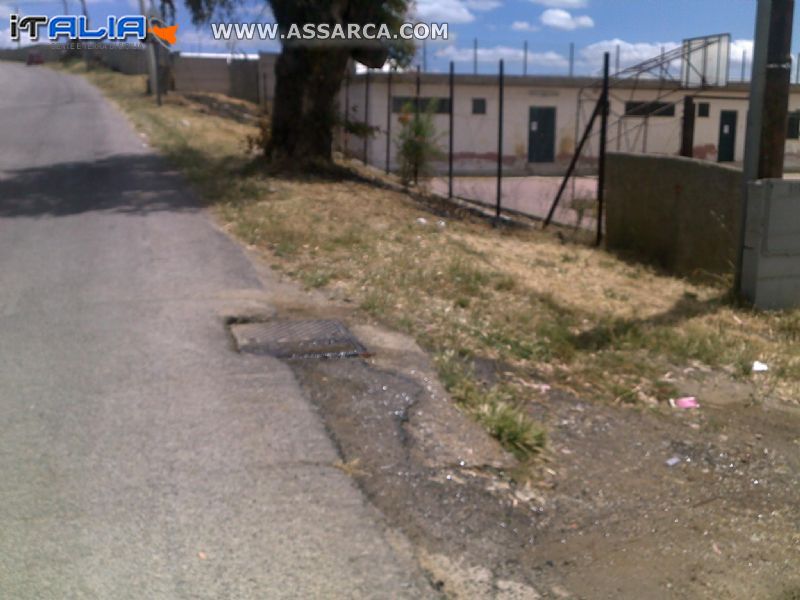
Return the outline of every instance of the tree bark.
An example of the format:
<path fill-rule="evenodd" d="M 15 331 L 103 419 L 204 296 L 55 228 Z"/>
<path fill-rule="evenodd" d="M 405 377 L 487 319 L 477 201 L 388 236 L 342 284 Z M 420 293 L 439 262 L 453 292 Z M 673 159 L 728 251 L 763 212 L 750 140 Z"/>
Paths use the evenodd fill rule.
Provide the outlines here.
<path fill-rule="evenodd" d="M 285 46 L 277 61 L 275 96 L 273 106 L 271 139 L 267 154 L 273 162 L 292 162 L 299 166 L 303 163 L 332 160 L 333 133 L 338 122 L 337 95 L 346 72 L 350 52 L 347 48 L 335 49 L 321 49 Z"/>

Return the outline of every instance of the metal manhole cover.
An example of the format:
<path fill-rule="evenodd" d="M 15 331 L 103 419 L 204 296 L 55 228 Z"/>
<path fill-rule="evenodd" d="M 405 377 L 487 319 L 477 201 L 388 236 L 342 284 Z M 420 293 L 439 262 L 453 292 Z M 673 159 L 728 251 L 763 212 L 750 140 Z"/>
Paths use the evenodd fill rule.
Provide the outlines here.
<path fill-rule="evenodd" d="M 303 320 L 299 321 L 274 321 L 268 322 L 235 324 L 230 327 L 239 351 L 254 354 L 268 355 L 283 359 L 298 358 L 327 358 L 352 357 L 366 354 L 366 349 L 339 320 Z"/>

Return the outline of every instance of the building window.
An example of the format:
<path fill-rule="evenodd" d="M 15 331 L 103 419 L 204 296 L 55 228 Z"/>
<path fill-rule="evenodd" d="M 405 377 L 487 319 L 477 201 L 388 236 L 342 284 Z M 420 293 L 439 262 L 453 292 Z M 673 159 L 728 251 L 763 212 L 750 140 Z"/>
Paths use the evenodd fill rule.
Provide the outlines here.
<path fill-rule="evenodd" d="M 472 114 L 477 114 L 481 115 L 486 114 L 487 107 L 485 98 L 472 98 Z"/>
<path fill-rule="evenodd" d="M 675 107 L 674 103 L 658 102 L 652 101 L 646 102 L 628 101 L 625 106 L 625 116 L 675 117 Z"/>
<path fill-rule="evenodd" d="M 787 138 L 790 139 L 800 139 L 800 112 L 794 112 L 789 114 Z"/>
<path fill-rule="evenodd" d="M 706 102 L 702 102 L 698 104 L 698 117 L 705 118 L 710 117 L 710 104 Z"/>
<path fill-rule="evenodd" d="M 449 98 L 419 97 L 419 106 L 417 106 L 417 97 L 408 97 L 396 96 L 392 98 L 392 113 L 400 113 L 406 110 L 413 112 L 417 110 L 425 111 L 431 108 L 434 113 L 441 114 L 448 114 L 450 111 L 450 102 Z"/>

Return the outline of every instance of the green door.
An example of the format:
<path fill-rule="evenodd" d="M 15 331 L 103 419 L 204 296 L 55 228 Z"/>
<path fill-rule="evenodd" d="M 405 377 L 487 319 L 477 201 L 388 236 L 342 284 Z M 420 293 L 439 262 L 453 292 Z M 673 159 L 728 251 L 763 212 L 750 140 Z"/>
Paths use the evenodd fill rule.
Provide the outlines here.
<path fill-rule="evenodd" d="M 529 144 L 528 161 L 532 163 L 549 163 L 554 162 L 555 156 L 555 145 L 556 111 L 556 107 L 531 107 L 529 118 Z"/>
<path fill-rule="evenodd" d="M 737 111 L 721 111 L 718 151 L 718 162 L 731 162 L 735 161 L 736 133 L 737 119 L 738 115 Z"/>

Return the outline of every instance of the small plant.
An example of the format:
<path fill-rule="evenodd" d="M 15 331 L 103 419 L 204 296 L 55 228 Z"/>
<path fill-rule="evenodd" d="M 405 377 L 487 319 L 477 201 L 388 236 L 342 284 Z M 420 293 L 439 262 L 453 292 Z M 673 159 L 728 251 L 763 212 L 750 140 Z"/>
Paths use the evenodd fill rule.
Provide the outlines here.
<path fill-rule="evenodd" d="M 257 132 L 253 134 L 248 135 L 246 139 L 247 149 L 248 153 L 258 153 L 265 154 L 271 140 L 271 115 L 266 107 L 260 113 L 257 120 Z"/>
<path fill-rule="evenodd" d="M 359 138 L 374 137 L 379 130 L 379 128 L 375 126 L 371 126 L 366 123 L 359 121 L 346 120 L 344 123 L 344 128 L 345 132 Z"/>
<path fill-rule="evenodd" d="M 502 385 L 486 387 L 477 382 L 472 371 L 463 360 L 457 357 L 455 352 L 447 351 L 437 357 L 436 362 L 441 381 L 452 397 L 465 411 L 473 415 L 486 429 L 495 438 L 521 461 L 529 460 L 544 449 L 546 442 L 545 433 L 541 426 L 528 416 L 512 388 Z"/>
<path fill-rule="evenodd" d="M 400 166 L 400 176 L 403 184 L 407 186 L 411 183 L 418 183 L 419 178 L 429 175 L 432 162 L 441 156 L 441 152 L 436 144 L 436 135 L 434 123 L 434 105 L 432 101 L 423 111 L 415 110 L 410 103 L 404 105 L 399 118 L 401 127 L 397 143 Z"/>

